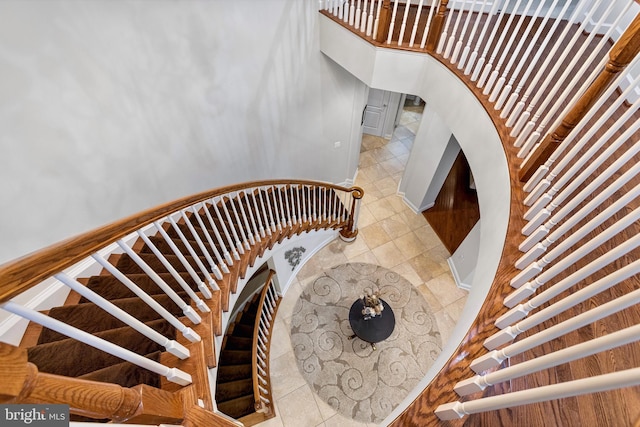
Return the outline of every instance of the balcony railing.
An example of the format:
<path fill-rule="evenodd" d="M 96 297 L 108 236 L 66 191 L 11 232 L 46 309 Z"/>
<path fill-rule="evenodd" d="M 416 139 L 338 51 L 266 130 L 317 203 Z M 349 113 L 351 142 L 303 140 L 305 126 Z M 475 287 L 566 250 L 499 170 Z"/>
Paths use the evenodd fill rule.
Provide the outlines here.
<path fill-rule="evenodd" d="M 640 49 L 640 8 L 635 1 L 482 0 L 328 1 L 322 13 L 376 47 L 421 52 L 436 58 L 458 76 L 479 99 L 498 125 L 506 128 L 505 151 L 515 173 L 523 182 L 513 186 L 516 202 L 511 209 L 524 215 L 512 220 L 507 240 L 519 243 L 520 255 L 503 254 L 503 260 L 514 259 L 501 265 L 489 296 L 468 336 L 431 385 L 394 421 L 394 425 L 438 425 L 440 421 L 507 408 L 513 413 L 515 406 L 629 387 L 633 388 L 614 393 L 608 402 L 637 398 L 640 385 L 637 329 L 640 322 L 637 296 L 639 265 L 640 130 L 638 53 Z M 631 420 L 613 409 L 606 415 L 585 412 L 570 419 L 603 419 L 627 425 Z M 503 309 L 489 301 L 493 298 L 504 302 Z M 575 374 L 553 379 L 570 369 Z M 553 405 L 539 406 L 551 412 Z M 429 414 L 435 406 L 437 418 Z M 502 420 L 488 416 L 482 420 Z"/>

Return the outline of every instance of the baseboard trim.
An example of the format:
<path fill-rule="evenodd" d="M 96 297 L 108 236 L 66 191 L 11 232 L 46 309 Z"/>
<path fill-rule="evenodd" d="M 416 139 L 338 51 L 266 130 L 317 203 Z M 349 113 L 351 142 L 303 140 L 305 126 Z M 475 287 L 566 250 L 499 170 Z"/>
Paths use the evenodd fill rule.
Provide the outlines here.
<path fill-rule="evenodd" d="M 455 281 L 458 288 L 468 291 L 471 289 L 471 285 L 463 283 L 462 279 L 460 278 L 454 262 L 452 261 L 452 257 L 448 257 L 450 258 L 447 258 L 447 262 L 451 271 Z"/>

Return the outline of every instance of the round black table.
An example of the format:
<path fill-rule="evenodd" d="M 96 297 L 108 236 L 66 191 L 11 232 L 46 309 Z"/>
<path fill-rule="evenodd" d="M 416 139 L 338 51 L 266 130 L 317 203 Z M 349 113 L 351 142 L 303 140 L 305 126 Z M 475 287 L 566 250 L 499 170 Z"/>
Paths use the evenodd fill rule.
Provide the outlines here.
<path fill-rule="evenodd" d="M 354 333 L 349 339 L 357 337 L 371 344 L 372 348 L 376 350 L 375 344 L 384 340 L 392 334 L 395 326 L 395 316 L 390 306 L 384 300 L 380 299 L 384 308 L 380 315 L 365 320 L 362 311 L 364 307 L 364 303 L 362 299 L 358 299 L 352 305 L 349 312 L 349 319 L 350 325 Z"/>

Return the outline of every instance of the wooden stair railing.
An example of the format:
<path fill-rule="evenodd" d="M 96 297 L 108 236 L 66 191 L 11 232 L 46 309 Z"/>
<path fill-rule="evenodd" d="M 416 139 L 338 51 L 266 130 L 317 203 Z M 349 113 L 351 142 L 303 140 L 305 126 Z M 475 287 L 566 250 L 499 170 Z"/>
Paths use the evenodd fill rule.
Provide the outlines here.
<path fill-rule="evenodd" d="M 180 422 L 184 417 L 183 399 L 181 395 L 157 389 L 143 384 L 130 388 L 125 388 L 118 385 L 42 373 L 32 363 L 28 363 L 26 350 L 0 343 L 0 375 L 3 383 L 0 392 L 0 403 L 6 404 L 15 403 L 38 403 L 43 402 L 68 404 L 72 412 L 93 418 L 108 419 L 118 422 L 153 424 L 172 424 Z"/>
<path fill-rule="evenodd" d="M 252 350 L 252 374 L 254 398 L 256 413 L 261 415 L 261 419 L 254 417 L 249 425 L 275 417 L 274 399 L 271 388 L 269 362 L 271 338 L 275 322 L 275 317 L 282 297 L 278 295 L 273 282 L 275 271 L 271 270 L 260 295 L 254 326 Z"/>
<path fill-rule="evenodd" d="M 29 396 L 15 385 L 0 386 L 0 394 L 14 402 L 67 403 L 75 420 L 103 419 L 116 421 L 135 418 L 136 422 L 155 422 L 154 412 L 163 423 L 182 419 L 182 425 L 235 425 L 231 420 L 216 413 L 206 370 L 215 367 L 217 362 L 214 336 L 223 333 L 222 312 L 228 310 L 231 294 L 238 290 L 238 283 L 259 257 L 289 237 L 314 230 L 335 229 L 348 239 L 357 233 L 357 219 L 352 218 L 362 195 L 362 190 L 309 181 L 280 180 L 255 182 L 226 187 L 179 200 L 101 228 L 0 266 L 0 306 L 44 325 L 42 329 L 30 326 L 21 345 L 33 370 L 39 381 L 30 383 Z M 64 307 L 55 307 L 45 314 L 20 307 L 8 299 L 51 277 L 56 277 L 72 289 Z M 62 272 L 90 257 L 105 267 L 101 273 L 87 278 L 72 277 Z M 145 401 L 148 395 L 172 402 L 169 416 Z M 122 396 L 128 406 L 113 407 L 108 396 Z M 53 385 L 76 390 L 78 394 L 48 390 Z M 10 356 L 0 353 L 1 365 L 14 365 Z M 171 382 L 175 372 L 182 372 L 179 383 Z M 105 393 L 86 394 L 84 390 L 94 388 Z M 86 407 L 83 399 L 90 399 L 96 410 Z M 76 364 L 73 354 L 67 355 L 66 348 L 82 359 Z M 180 416 L 173 413 L 180 401 Z M 64 336 L 78 337 L 90 345 Z M 61 356 L 64 363 L 57 362 L 54 356 Z M 165 376 L 158 378 L 147 369 Z M 109 400 L 100 403 L 101 395 Z M 165 350 L 158 344 L 169 345 Z"/>

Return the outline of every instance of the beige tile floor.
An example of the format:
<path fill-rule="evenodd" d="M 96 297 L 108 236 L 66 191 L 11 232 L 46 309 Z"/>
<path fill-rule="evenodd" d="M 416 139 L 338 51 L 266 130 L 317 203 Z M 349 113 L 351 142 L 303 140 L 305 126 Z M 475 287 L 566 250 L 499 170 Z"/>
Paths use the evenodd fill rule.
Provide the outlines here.
<path fill-rule="evenodd" d="M 359 218 L 359 235 L 353 243 L 346 243 L 337 239 L 313 256 L 304 266 L 291 284 L 281 303 L 275 323 L 270 357 L 271 377 L 277 417 L 260 424 L 265 427 L 324 427 L 373 426 L 349 419 L 337 413 L 317 396 L 298 371 L 290 339 L 290 321 L 294 305 L 305 286 L 325 268 L 348 262 L 364 262 L 377 264 L 395 271 L 410 281 L 421 293 L 434 311 L 442 337 L 443 343 L 447 340 L 466 302 L 467 292 L 457 288 L 446 261 L 449 255 L 422 215 L 418 215 L 409 209 L 395 193 L 406 163 L 420 119 L 420 113 L 414 107 L 408 107 L 403 111 L 399 124 L 390 140 L 368 135 L 363 136 L 358 176 L 355 183 L 365 190 Z"/>

